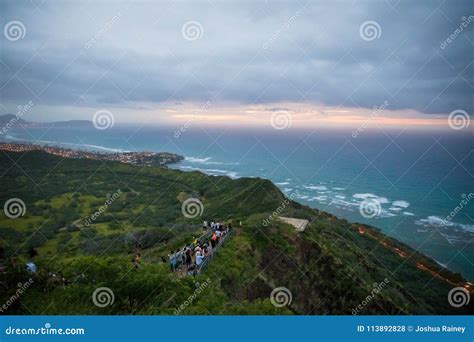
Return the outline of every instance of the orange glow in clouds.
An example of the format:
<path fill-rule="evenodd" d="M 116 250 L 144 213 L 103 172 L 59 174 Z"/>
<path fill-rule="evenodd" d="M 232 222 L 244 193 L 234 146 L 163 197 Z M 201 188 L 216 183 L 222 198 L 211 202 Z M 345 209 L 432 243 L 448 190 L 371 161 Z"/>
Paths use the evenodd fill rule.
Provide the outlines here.
<path fill-rule="evenodd" d="M 272 121 L 279 117 L 291 122 L 291 126 L 308 128 L 321 126 L 334 127 L 357 127 L 362 125 L 368 127 L 403 127 L 440 128 L 448 127 L 447 115 L 436 115 L 422 114 L 413 110 L 391 110 L 386 103 L 373 109 L 357 108 L 347 108 L 316 106 L 306 104 L 284 103 L 249 106 L 236 105 L 218 106 L 209 103 L 205 106 L 198 106 L 191 104 L 182 104 L 168 107 L 164 109 L 170 120 L 177 123 L 196 121 L 203 125 L 212 125 L 229 124 L 243 126 L 269 126 Z"/>

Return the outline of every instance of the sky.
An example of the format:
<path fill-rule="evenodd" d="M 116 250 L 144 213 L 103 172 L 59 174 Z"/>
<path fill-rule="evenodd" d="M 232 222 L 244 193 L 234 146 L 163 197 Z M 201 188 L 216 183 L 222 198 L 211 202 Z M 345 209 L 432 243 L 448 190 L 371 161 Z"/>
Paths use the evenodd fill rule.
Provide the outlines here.
<path fill-rule="evenodd" d="M 154 1 L 33 1 L 0 0 L 0 24 L 2 28 L 0 64 L 0 114 L 16 113 L 26 105 L 31 104 L 22 115 L 29 121 L 50 121 L 80 119 L 91 120 L 97 111 L 105 110 L 113 114 L 116 123 L 172 123 L 198 120 L 203 124 L 267 125 L 274 119 L 290 120 L 294 126 L 334 126 L 355 125 L 368 120 L 375 120 L 382 125 L 429 127 L 447 126 L 449 114 L 456 111 L 469 120 L 474 112 L 474 1 L 405 1 L 401 0 L 369 1 Z"/>

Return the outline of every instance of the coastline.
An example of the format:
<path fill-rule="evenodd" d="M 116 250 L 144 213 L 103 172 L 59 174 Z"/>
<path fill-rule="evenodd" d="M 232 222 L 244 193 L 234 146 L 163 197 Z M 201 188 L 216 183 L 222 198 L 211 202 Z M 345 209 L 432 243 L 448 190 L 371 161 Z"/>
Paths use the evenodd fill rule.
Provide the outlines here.
<path fill-rule="evenodd" d="M 277 182 L 262 175 L 246 176 L 240 176 L 237 172 L 233 171 L 224 170 L 224 167 L 220 168 L 217 165 L 230 166 L 230 170 L 235 170 L 239 163 L 231 162 L 214 161 L 211 157 L 202 158 L 190 157 L 182 157 L 182 159 L 172 162 L 166 164 L 167 167 L 184 171 L 197 171 L 212 176 L 226 176 L 232 179 L 244 177 L 255 177 L 268 179 L 280 189 L 287 197 L 297 193 L 298 189 L 293 189 L 287 188 L 287 182 Z M 341 214 L 341 210 L 337 211 L 335 207 L 331 207 L 320 203 L 320 206 L 316 207 L 305 201 L 306 194 L 300 194 L 294 198 L 299 204 L 304 205 L 316 210 L 320 210 L 336 217 L 347 220 L 353 224 L 357 224 L 358 219 L 349 218 Z M 422 250 L 421 252 L 436 262 L 442 268 L 454 272 L 459 272 L 467 279 L 474 280 L 468 273 L 466 274 L 463 269 L 454 269 L 450 267 L 446 267 L 446 263 L 439 261 L 436 255 L 426 250 Z M 381 230 L 387 236 L 392 237 L 408 246 L 414 250 L 419 250 L 417 246 L 413 244 L 411 240 L 401 239 L 399 235 L 393 234 L 389 231 L 380 228 L 376 228 Z M 318 193 L 328 191 L 321 185 L 306 185 L 307 190 L 315 191 L 319 194 L 315 198 L 324 195 Z M 81 150 L 81 144 L 76 144 L 56 142 L 51 142 L 55 146 L 70 145 L 74 145 L 77 150 Z M 90 146 L 95 146 L 96 149 L 109 150 L 115 150 L 104 146 L 87 145 Z M 185 161 L 196 163 L 196 167 L 181 165 Z M 207 172 L 200 165 L 210 165 L 211 169 L 211 173 Z M 350 206 L 355 208 L 358 207 L 358 202 L 354 201 Z M 431 222 L 420 222 L 428 226 Z M 439 227 L 435 226 L 433 230 L 437 232 Z M 401 206 L 406 205 L 403 203 L 399 203 Z M 368 224 L 372 226 L 372 223 Z"/>
<path fill-rule="evenodd" d="M 349 222 L 330 213 L 304 205 L 287 197 L 280 191 L 281 197 L 286 198 L 287 204 L 293 203 L 294 208 L 302 209 L 314 219 L 321 219 L 331 225 L 338 225 L 343 224 L 345 230 L 359 236 L 355 241 L 367 239 L 378 245 L 384 250 L 399 258 L 400 266 L 408 262 L 417 268 L 421 272 L 428 274 L 434 279 L 436 279 L 450 286 L 455 286 L 464 288 L 470 292 L 474 290 L 474 285 L 463 276 L 447 268 L 440 266 L 438 262 L 429 256 L 412 248 L 396 238 L 386 234 L 376 227 L 366 224 L 354 222 Z M 279 189 L 270 180 L 259 178 L 262 181 L 266 181 L 274 187 L 274 189 Z M 37 152 L 48 153 L 37 149 L 32 149 L 27 152 Z M 228 177 L 220 176 L 228 178 L 230 182 L 238 182 L 239 180 L 233 180 Z M 8 151 L 19 155 L 20 151 Z M 296 229 L 299 234 L 305 234 L 304 230 L 299 231 Z M 240 180 L 248 180 L 251 178 L 243 177 Z M 175 171 L 185 173 L 185 171 L 173 170 Z M 82 159 L 80 158 L 69 158 L 72 159 Z M 262 228 L 266 226 L 264 222 Z M 311 220 L 306 223 L 310 224 Z M 273 210 L 278 211 L 278 208 Z"/>
<path fill-rule="evenodd" d="M 38 150 L 50 154 L 65 158 L 80 159 L 89 159 L 107 161 L 117 161 L 122 163 L 140 166 L 163 166 L 179 162 L 185 158 L 180 155 L 168 152 L 111 152 L 107 153 L 101 152 L 94 152 L 77 149 L 76 150 L 46 145 L 37 145 L 29 143 L 0 143 L 0 150 L 12 152 L 25 152 Z"/>

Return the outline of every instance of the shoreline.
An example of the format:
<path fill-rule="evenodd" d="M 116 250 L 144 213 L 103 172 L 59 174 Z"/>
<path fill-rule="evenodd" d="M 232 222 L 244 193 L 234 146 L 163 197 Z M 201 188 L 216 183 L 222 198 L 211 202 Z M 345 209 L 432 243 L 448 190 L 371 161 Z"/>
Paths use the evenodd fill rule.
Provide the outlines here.
<path fill-rule="evenodd" d="M 376 227 L 366 224 L 355 222 L 350 222 L 330 213 L 306 206 L 285 196 L 289 201 L 293 202 L 296 206 L 304 207 L 317 217 L 330 223 L 339 224 L 345 221 L 344 228 L 363 238 L 373 241 L 388 252 L 401 258 L 401 266 L 409 261 L 419 270 L 430 275 L 439 280 L 452 286 L 460 286 L 472 292 L 473 284 L 463 274 L 441 266 L 436 260 L 428 255 L 413 248 L 397 238 L 388 235 Z M 28 150 L 28 152 L 45 153 L 39 150 Z M 21 154 L 17 151 L 13 151 L 9 153 Z M 275 189 L 279 189 L 270 181 L 269 181 Z M 173 170 L 176 172 L 180 172 L 184 173 L 186 171 Z M 358 239 L 353 240 L 358 242 Z M 304 234 L 304 232 L 299 233 Z"/>
<path fill-rule="evenodd" d="M 198 159 L 194 157 L 188 157 L 176 155 L 182 158 L 175 160 L 158 165 L 148 165 L 127 161 L 115 160 L 133 165 L 156 166 L 169 166 L 174 169 L 184 172 L 200 172 L 209 176 L 227 177 L 234 179 L 245 177 L 255 177 L 269 179 L 263 176 L 237 176 L 237 172 L 225 170 L 213 173 L 209 173 L 204 169 L 200 167 L 186 166 L 179 166 L 182 161 L 187 161 L 191 163 L 197 159 L 205 161 L 204 165 L 235 165 L 239 163 L 210 162 L 211 157 Z M 51 142 L 52 145 L 59 150 L 68 150 L 75 151 L 79 153 L 93 153 L 99 155 L 117 155 L 131 153 L 131 154 L 150 153 L 155 153 L 159 154 L 161 152 L 92 152 L 81 149 L 80 145 L 76 144 L 56 142 Z M 367 223 L 360 223 L 357 219 L 349 218 L 339 212 L 344 211 L 343 207 L 332 211 L 329 204 L 323 204 L 319 207 L 315 207 L 310 204 L 296 198 L 297 203 L 307 206 L 312 209 L 320 210 L 324 208 L 322 211 L 341 219 L 345 219 L 352 224 L 365 224 Z M 458 272 L 466 279 L 474 281 L 474 278 L 470 277 L 466 274 L 464 269 L 458 268 L 458 270 L 447 267 L 445 263 L 438 260 L 436 256 L 426 251 L 419 251 L 422 253 L 437 263 L 442 268 L 454 273 Z M 385 235 L 393 238 L 405 244 L 414 250 L 418 251 L 416 247 L 411 245 L 409 239 L 402 239 L 393 235 L 381 228 L 375 228 L 380 230 Z M 34 144 L 30 143 L 26 140 L 18 139 L 18 141 L 9 143 L 11 144 L 22 145 L 19 141 L 23 141 L 25 145 L 39 145 L 40 149 L 51 148 L 49 144 Z M 268 179 L 287 197 L 292 195 L 284 191 L 285 189 L 280 188 L 278 182 Z M 98 149 L 109 150 L 114 151 L 115 149 L 100 146 L 83 144 L 83 146 L 92 146 Z M 63 149 L 60 145 L 73 145 L 77 147 L 76 149 Z M 433 229 L 440 235 L 440 227 L 434 226 Z M 5 143 L 0 141 L 0 145 Z M 309 185 L 308 189 L 312 187 Z M 366 225 L 372 225 L 370 223 Z"/>
<path fill-rule="evenodd" d="M 38 145 L 30 143 L 2 143 L 0 145 L 0 150 L 4 151 L 15 152 L 41 151 L 53 155 L 65 158 L 78 159 L 88 159 L 104 161 L 117 161 L 122 163 L 140 166 L 145 166 L 149 167 L 154 166 L 164 166 L 177 163 L 185 158 L 180 155 L 168 152 L 109 152 L 111 153 L 89 151 L 77 149 L 67 149 L 60 147 L 45 145 Z"/>

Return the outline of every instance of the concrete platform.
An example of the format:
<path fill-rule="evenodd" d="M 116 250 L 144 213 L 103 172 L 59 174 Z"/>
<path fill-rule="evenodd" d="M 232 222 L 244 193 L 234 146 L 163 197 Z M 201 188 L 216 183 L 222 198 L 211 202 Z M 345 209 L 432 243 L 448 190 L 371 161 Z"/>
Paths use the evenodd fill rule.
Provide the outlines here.
<path fill-rule="evenodd" d="M 304 231 L 307 226 L 309 223 L 309 221 L 304 219 L 291 218 L 285 217 L 277 217 L 284 222 L 289 224 L 295 227 L 296 231 L 300 232 Z"/>

